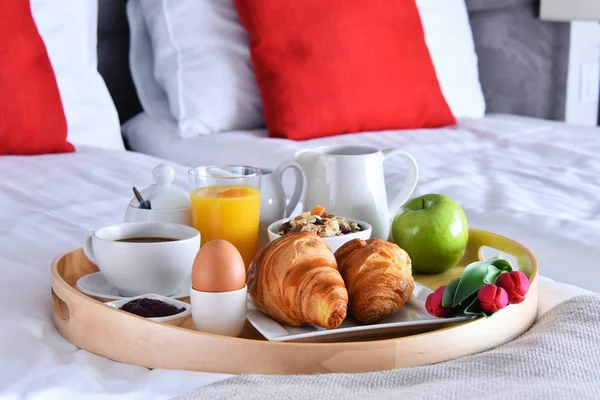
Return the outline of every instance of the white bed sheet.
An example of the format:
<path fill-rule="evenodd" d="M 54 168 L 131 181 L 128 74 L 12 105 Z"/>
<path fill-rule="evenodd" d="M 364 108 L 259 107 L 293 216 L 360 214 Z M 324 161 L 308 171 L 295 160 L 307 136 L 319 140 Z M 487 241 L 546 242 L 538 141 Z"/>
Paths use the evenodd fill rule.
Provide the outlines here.
<path fill-rule="evenodd" d="M 152 181 L 150 169 L 162 160 L 136 153 L 84 148 L 77 153 L 31 157 L 0 157 L 0 324 L 0 395 L 4 398 L 133 398 L 169 398 L 225 376 L 213 374 L 145 369 L 110 361 L 78 349 L 63 339 L 52 326 L 49 290 L 49 264 L 56 255 L 80 246 L 83 237 L 89 231 L 121 220 L 133 185 L 144 187 Z M 518 118 L 495 117 L 482 120 L 462 120 L 457 128 L 433 130 L 371 133 L 341 136 L 300 143 L 281 140 L 249 139 L 258 133 L 236 133 L 217 139 L 225 145 L 220 150 L 213 147 L 187 161 L 179 160 L 184 164 L 241 162 L 270 168 L 289 158 L 298 147 L 337 143 L 369 144 L 378 147 L 402 147 L 414 154 L 421 168 L 421 179 L 415 195 L 431 192 L 440 192 L 452 196 L 463 205 L 471 226 L 510 236 L 530 247 L 538 257 L 541 273 L 552 279 L 600 292 L 600 198 L 600 133 L 598 129 L 568 127 L 562 124 Z M 579 288 L 543 280 L 540 313 L 564 299 L 582 292 Z M 390 198 L 401 181 L 404 167 L 399 160 L 391 159 L 385 167 Z M 186 186 L 185 167 L 177 165 L 177 183 Z M 181 142 L 174 154 L 189 146 Z"/>

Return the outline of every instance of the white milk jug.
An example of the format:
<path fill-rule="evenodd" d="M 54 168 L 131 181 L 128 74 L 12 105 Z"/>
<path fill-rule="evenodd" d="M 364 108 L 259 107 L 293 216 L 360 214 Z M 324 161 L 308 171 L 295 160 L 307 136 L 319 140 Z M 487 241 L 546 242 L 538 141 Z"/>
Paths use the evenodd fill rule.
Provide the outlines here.
<path fill-rule="evenodd" d="M 270 224 L 278 220 L 289 217 L 297 206 L 303 192 L 305 180 L 303 172 L 297 163 L 291 161 L 280 164 L 275 170 L 262 169 L 262 173 L 260 195 L 261 200 L 260 211 L 260 217 L 258 243 L 259 247 L 269 242 L 267 229 Z M 286 196 L 282 182 L 284 172 L 290 168 L 295 174 L 295 187 L 289 202 L 286 207 Z"/>
<path fill-rule="evenodd" d="M 391 220 L 412 194 L 418 181 L 418 167 L 414 158 L 408 153 L 399 149 L 389 149 L 379 150 L 375 148 L 363 146 L 327 146 L 311 149 L 301 149 L 296 152 L 295 159 L 301 166 L 307 180 L 307 185 L 303 209 L 308 210 L 317 205 L 321 205 L 328 211 L 339 216 L 363 221 L 372 225 L 372 237 L 387 240 L 389 237 Z M 385 160 L 394 156 L 403 157 L 408 166 L 407 175 L 403 185 L 388 208 L 383 166 Z"/>

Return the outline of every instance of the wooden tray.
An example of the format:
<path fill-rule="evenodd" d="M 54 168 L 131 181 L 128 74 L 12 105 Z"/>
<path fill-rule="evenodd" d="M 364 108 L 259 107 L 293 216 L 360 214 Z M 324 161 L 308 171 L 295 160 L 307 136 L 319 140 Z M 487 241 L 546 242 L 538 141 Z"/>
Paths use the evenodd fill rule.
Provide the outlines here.
<path fill-rule="evenodd" d="M 266 341 L 248 322 L 239 339 L 194 331 L 191 316 L 180 328 L 158 323 L 106 306 L 102 302 L 81 293 L 74 286 L 81 276 L 97 271 L 97 267 L 89 262 L 81 248 L 56 257 L 51 266 L 53 315 L 54 324 L 60 333 L 73 344 L 90 352 L 113 360 L 150 368 L 175 369 L 234 374 L 292 374 L 341 372 L 350 373 L 382 370 L 423 365 L 445 361 L 487 350 L 511 340 L 527 330 L 536 319 L 538 294 L 537 262 L 533 254 L 524 246 L 512 240 L 492 233 L 471 229 L 467 252 L 459 266 L 441 275 L 415 275 L 416 280 L 433 289 L 460 275 L 462 270 L 468 263 L 483 259 L 483 247 L 487 246 L 516 257 L 518 268 L 529 276 L 531 283 L 530 291 L 523 303 L 511 305 L 489 318 L 479 318 L 430 332 L 395 338 L 355 342 L 323 343 L 291 343 Z"/>

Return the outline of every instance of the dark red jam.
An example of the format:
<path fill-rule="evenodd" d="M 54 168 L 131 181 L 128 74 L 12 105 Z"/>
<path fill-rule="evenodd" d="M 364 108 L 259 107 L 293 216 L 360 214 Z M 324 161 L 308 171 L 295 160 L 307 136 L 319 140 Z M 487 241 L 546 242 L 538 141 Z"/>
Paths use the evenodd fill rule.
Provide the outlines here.
<path fill-rule="evenodd" d="M 160 300 L 145 298 L 139 298 L 131 301 L 121 306 L 120 309 L 142 317 L 150 318 L 165 317 L 174 315 L 185 311 L 185 308 L 179 308 L 173 305 Z"/>

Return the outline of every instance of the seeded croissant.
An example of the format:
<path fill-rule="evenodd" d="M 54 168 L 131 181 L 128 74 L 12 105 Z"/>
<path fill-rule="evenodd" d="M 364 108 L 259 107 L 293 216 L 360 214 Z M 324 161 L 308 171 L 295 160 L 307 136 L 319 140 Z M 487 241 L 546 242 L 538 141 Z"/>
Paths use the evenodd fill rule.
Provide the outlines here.
<path fill-rule="evenodd" d="M 249 266 L 247 278 L 248 291 L 253 304 L 278 322 L 293 326 L 312 324 L 329 329 L 337 328 L 345 319 L 348 305 L 348 295 L 342 278 L 337 268 L 335 257 L 325 242 L 313 232 L 288 232 L 280 238 L 265 245 L 258 253 Z"/>
<path fill-rule="evenodd" d="M 379 239 L 371 239 L 366 241 L 355 239 L 346 243 L 337 250 L 335 254 L 339 270 L 342 275 L 349 295 L 350 311 L 354 318 L 363 323 L 374 323 L 399 310 L 409 299 L 414 289 L 414 281 L 412 275 L 411 261 L 407 253 L 395 244 Z"/>

